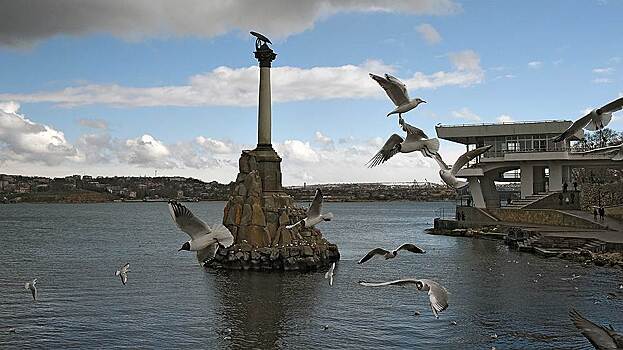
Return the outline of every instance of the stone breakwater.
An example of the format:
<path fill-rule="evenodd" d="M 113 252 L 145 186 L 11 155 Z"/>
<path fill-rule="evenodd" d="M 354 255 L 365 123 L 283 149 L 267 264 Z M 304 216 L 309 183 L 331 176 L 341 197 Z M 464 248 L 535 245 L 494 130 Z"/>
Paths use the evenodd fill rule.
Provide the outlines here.
<path fill-rule="evenodd" d="M 331 263 L 339 260 L 340 255 L 337 246 L 323 238 L 321 231 L 314 227 L 303 227 L 299 225 L 289 229 L 286 227 L 305 218 L 306 210 L 295 206 L 293 199 L 279 188 L 275 188 L 262 183 L 263 179 L 280 184 L 280 173 L 277 162 L 262 162 L 261 155 L 251 151 L 243 151 L 239 161 L 239 173 L 232 187 L 231 194 L 224 209 L 223 223 L 230 231 L 234 237 L 234 244 L 226 249 L 219 249 L 215 258 L 205 266 L 216 268 L 255 270 L 298 270 L 307 271 L 327 268 Z M 324 224 L 328 227 L 330 223 Z"/>

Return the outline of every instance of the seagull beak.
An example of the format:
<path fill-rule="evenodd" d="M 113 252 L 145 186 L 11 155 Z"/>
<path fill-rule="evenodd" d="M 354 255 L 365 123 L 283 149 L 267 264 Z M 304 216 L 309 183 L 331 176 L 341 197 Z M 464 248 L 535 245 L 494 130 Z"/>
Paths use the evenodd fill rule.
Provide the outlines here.
<path fill-rule="evenodd" d="M 426 101 L 422 100 L 421 103 L 428 103 Z"/>
<path fill-rule="evenodd" d="M 179 251 L 178 252 L 182 250 L 182 248 L 181 248 L 177 250 Z"/>

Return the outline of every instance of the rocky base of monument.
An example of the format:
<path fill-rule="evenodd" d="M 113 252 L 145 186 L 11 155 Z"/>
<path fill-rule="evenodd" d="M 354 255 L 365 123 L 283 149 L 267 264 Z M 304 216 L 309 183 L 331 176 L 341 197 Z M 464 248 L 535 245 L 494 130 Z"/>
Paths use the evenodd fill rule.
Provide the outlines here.
<path fill-rule="evenodd" d="M 234 237 L 234 244 L 226 249 L 219 249 L 215 258 L 204 265 L 208 267 L 217 268 L 247 270 L 309 271 L 325 269 L 340 258 L 338 247 L 323 238 L 320 230 L 314 227 L 289 226 L 305 218 L 307 210 L 295 206 L 293 199 L 281 190 L 281 175 L 279 163 L 281 160 L 272 149 L 268 151 L 243 151 L 239 161 L 239 173 L 232 187 L 230 198 L 224 209 L 223 223 L 230 231 Z M 328 226 L 332 223 L 323 223 L 322 226 Z"/>
<path fill-rule="evenodd" d="M 217 269 L 253 270 L 272 271 L 312 271 L 325 269 L 329 267 L 331 263 L 339 260 L 340 256 L 337 246 L 325 240 L 317 244 L 310 244 L 305 241 L 296 241 L 286 246 L 282 246 L 253 248 L 250 244 L 243 242 L 234 245 L 227 249 L 220 249 L 214 259 L 206 263 L 206 267 Z"/>

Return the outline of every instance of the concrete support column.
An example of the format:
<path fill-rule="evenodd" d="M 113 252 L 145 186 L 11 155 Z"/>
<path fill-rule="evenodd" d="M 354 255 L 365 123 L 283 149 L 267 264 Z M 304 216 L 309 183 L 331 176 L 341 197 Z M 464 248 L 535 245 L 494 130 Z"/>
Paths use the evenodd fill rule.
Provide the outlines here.
<path fill-rule="evenodd" d="M 271 145 L 271 94 L 270 71 L 270 67 L 261 67 L 260 70 L 259 93 L 258 120 L 258 146 L 266 146 Z"/>
<path fill-rule="evenodd" d="M 486 208 L 486 204 L 481 186 L 480 182 L 479 182 L 478 178 L 474 177 L 468 177 L 469 188 L 472 198 L 474 207 L 481 208 Z"/>
<path fill-rule="evenodd" d="M 543 166 L 533 166 L 533 193 L 538 193 L 545 192 L 545 167 Z"/>
<path fill-rule="evenodd" d="M 500 208 L 500 201 L 499 194 L 495 185 L 494 178 L 492 174 L 488 174 L 481 178 L 480 179 L 480 184 L 486 206 L 486 208 Z"/>
<path fill-rule="evenodd" d="M 563 169 L 562 165 L 555 163 L 549 163 L 549 192 L 557 192 L 562 191 L 563 177 Z"/>
<path fill-rule="evenodd" d="M 520 189 L 521 191 L 521 199 L 525 198 L 528 196 L 533 194 L 534 181 L 533 177 L 534 175 L 533 170 L 533 166 L 522 164 L 520 165 L 521 181 Z"/>

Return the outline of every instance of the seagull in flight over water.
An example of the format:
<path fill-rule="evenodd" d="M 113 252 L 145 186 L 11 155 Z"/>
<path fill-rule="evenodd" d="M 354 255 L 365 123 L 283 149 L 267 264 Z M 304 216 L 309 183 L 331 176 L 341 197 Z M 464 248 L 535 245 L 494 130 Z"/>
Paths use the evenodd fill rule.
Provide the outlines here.
<path fill-rule="evenodd" d="M 325 274 L 325 279 L 329 279 L 330 286 L 334 285 L 333 284 L 333 281 L 334 271 L 336 264 L 334 261 L 331 266 L 327 272 Z"/>
<path fill-rule="evenodd" d="M 396 78 L 388 74 L 383 77 L 370 73 L 369 76 L 379 84 L 384 89 L 388 96 L 397 107 L 391 112 L 387 114 L 388 117 L 393 114 L 398 114 L 400 118 L 402 114 L 416 108 L 419 104 L 427 102 L 419 98 L 416 98 L 412 100 L 409 97 L 406 85 Z"/>
<path fill-rule="evenodd" d="M 376 248 L 367 253 L 361 260 L 359 260 L 358 264 L 364 263 L 372 258 L 377 255 L 385 256 L 385 260 L 395 258 L 400 250 L 405 250 L 409 251 L 413 253 L 425 253 L 425 251 L 413 244 L 406 243 L 392 251 L 389 251 L 382 248 Z"/>
<path fill-rule="evenodd" d="M 396 134 L 391 135 L 383 146 L 367 164 L 369 168 L 376 166 L 385 162 L 398 153 L 409 153 L 419 151 L 426 157 L 433 157 L 438 156 L 439 146 L 439 141 L 437 138 L 429 139 L 427 135 L 420 129 L 405 122 L 403 118 L 399 116 L 399 123 L 407 135 L 405 139 Z"/>
<path fill-rule="evenodd" d="M 612 114 L 622 109 L 623 107 L 623 97 L 621 97 L 599 108 L 594 109 L 583 117 L 577 120 L 565 131 L 553 139 L 554 142 L 560 142 L 569 139 L 579 131 L 585 129 L 592 131 L 601 130 L 608 125 L 612 118 Z"/>
<path fill-rule="evenodd" d="M 29 282 L 25 283 L 25 288 L 26 290 L 30 290 L 31 294 L 32 294 L 33 300 L 37 301 L 37 290 L 36 286 L 37 280 L 36 278 Z"/>
<path fill-rule="evenodd" d="M 451 168 L 446 164 L 440 156 L 433 157 L 437 162 L 441 169 L 439 172 L 441 178 L 447 185 L 456 189 L 461 189 L 469 183 L 457 179 L 456 175 L 460 169 L 464 166 L 470 161 L 488 151 L 493 145 L 486 145 L 467 152 L 466 152 L 458 158 Z"/>
<path fill-rule="evenodd" d="M 205 222 L 194 216 L 190 210 L 183 205 L 175 201 L 169 201 L 168 204 L 171 216 L 178 227 L 190 236 L 190 240 L 184 243 L 178 251 L 184 250 L 189 251 L 196 251 L 198 261 L 202 266 L 207 259 L 213 259 L 216 254 L 217 250 L 220 246 L 227 248 L 231 246 L 234 242 L 234 238 L 227 228 L 221 225 L 213 229 L 208 226 Z"/>
<path fill-rule="evenodd" d="M 425 279 L 402 279 L 379 283 L 374 283 L 363 281 L 359 281 L 359 284 L 365 286 L 374 287 L 392 285 L 412 285 L 414 284 L 419 291 L 427 291 L 428 293 L 431 309 L 435 317 L 439 318 L 437 314 L 447 309 L 448 305 L 448 292 L 443 286 L 433 280 Z"/>
<path fill-rule="evenodd" d="M 123 285 L 124 285 L 127 283 L 128 277 L 127 273 L 130 272 L 129 268 L 130 264 L 128 263 L 127 262 L 124 266 L 120 267 L 120 269 L 115 272 L 115 276 L 119 276 L 121 280 Z"/>
<path fill-rule="evenodd" d="M 572 322 L 596 349 L 623 349 L 623 335 L 616 332 L 614 328 L 610 325 L 607 327 L 596 324 L 585 318 L 576 310 L 572 309 L 569 313 Z"/>
<path fill-rule="evenodd" d="M 297 222 L 294 224 L 286 226 L 286 229 L 291 229 L 299 225 L 303 225 L 303 228 L 312 227 L 317 224 L 323 221 L 330 221 L 334 217 L 332 213 L 321 214 L 322 203 L 323 199 L 322 193 L 320 188 L 317 188 L 315 194 L 315 196 L 309 208 L 308 209 L 306 218 Z"/>

